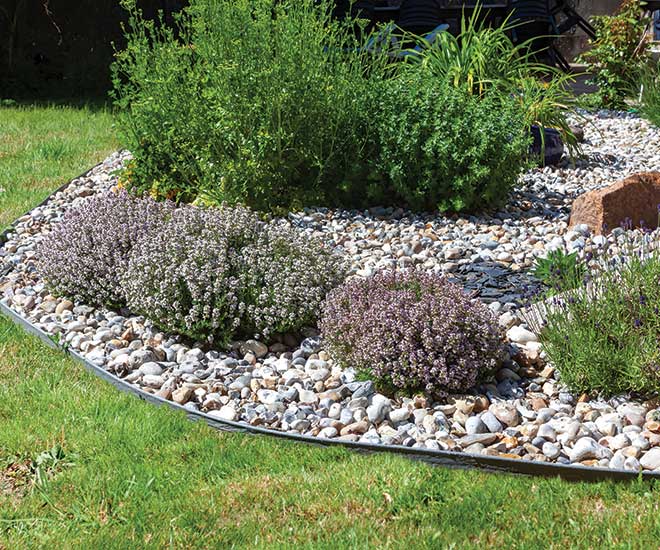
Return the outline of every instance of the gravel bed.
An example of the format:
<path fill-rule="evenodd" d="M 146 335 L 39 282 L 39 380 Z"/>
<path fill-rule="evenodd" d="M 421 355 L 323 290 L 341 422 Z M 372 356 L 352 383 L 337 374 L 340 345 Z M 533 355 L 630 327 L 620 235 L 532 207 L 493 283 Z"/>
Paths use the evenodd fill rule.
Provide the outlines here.
<path fill-rule="evenodd" d="M 605 186 L 637 171 L 660 170 L 660 131 L 631 115 L 603 113 L 588 116 L 584 148 L 588 158 L 573 165 L 531 171 L 523 176 L 519 188 L 499 211 L 478 216 L 450 217 L 434 214 L 415 214 L 398 209 L 375 208 L 365 212 L 312 208 L 289 216 L 290 223 L 323 239 L 352 258 L 353 273 L 364 277 L 379 269 L 416 267 L 444 272 L 497 313 L 509 339 L 509 357 L 494 377 L 463 395 L 454 395 L 440 402 L 423 396 L 389 398 L 377 392 L 372 381 L 357 381 L 354 370 L 337 366 L 311 328 L 302 342 L 288 335 L 269 347 L 258 341 L 235 342 L 229 350 L 209 350 L 187 345 L 176 336 L 161 333 L 142 317 L 95 308 L 51 296 L 34 274 L 33 256 L 36 244 L 61 218 L 64 211 L 89 196 L 107 190 L 117 182 L 113 172 L 131 156 L 125 152 L 116 153 L 51 197 L 49 202 L 19 219 L 0 251 L 0 296 L 11 308 L 62 344 L 80 352 L 91 362 L 146 391 L 215 417 L 293 433 L 386 445 L 392 444 L 566 464 L 573 463 L 634 471 L 660 469 L 660 412 L 657 401 L 640 401 L 624 395 L 608 400 L 571 394 L 563 388 L 554 367 L 546 363 L 538 341 L 518 316 L 525 287 L 535 285 L 528 272 L 535 258 L 558 246 L 586 252 L 603 243 L 605 238 L 591 235 L 585 226 L 567 230 L 571 201 L 583 192 Z M 613 250 L 621 245 L 622 230 L 607 237 Z"/>

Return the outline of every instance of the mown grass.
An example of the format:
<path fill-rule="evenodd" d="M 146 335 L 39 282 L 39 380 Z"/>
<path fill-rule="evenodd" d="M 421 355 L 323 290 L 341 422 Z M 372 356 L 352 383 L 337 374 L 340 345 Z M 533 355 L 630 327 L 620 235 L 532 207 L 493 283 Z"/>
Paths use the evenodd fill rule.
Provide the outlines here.
<path fill-rule="evenodd" d="M 0 318 L 0 549 L 43 548 L 383 548 L 656 548 L 660 537 L 660 496 L 654 484 L 645 482 L 583 484 L 435 468 L 386 454 L 363 456 L 340 449 L 324 449 L 259 437 L 221 433 L 188 421 L 182 414 L 150 405 L 123 394 L 89 374 L 60 352 L 51 350 L 4 318 Z M 8 113 L 14 127 L 20 118 L 23 130 L 12 133 L 31 147 L 0 160 L 2 174 L 14 173 L 12 194 L 3 201 L 3 223 L 65 180 L 93 164 L 115 145 L 108 112 L 30 109 Z M 74 143 L 50 169 L 47 161 L 37 172 L 49 182 L 39 180 L 26 168 L 35 150 L 49 150 L 73 132 Z M 32 460 L 57 444 L 64 450 L 65 459 L 37 479 Z M 7 140 L 4 125 L 0 125 L 0 140 Z M 7 111 L 0 111 L 0 121 L 7 120 Z M 77 139 L 86 134 L 92 142 Z"/>
<path fill-rule="evenodd" d="M 109 152 L 118 146 L 112 127 L 112 115 L 104 105 L 94 104 L 73 107 L 65 104 L 51 105 L 0 107 L 0 190 L 0 230 L 29 208 L 44 198 L 59 184 L 77 175 L 105 157 Z"/>

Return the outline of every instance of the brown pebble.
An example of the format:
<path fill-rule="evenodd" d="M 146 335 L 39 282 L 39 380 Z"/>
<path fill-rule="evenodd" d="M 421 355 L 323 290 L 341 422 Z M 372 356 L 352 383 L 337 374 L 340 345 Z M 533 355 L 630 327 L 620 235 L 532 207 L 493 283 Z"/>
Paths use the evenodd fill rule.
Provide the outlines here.
<path fill-rule="evenodd" d="M 193 389 L 189 387 L 185 386 L 173 391 L 171 396 L 173 401 L 178 404 L 182 405 L 188 402 L 193 393 Z"/>
<path fill-rule="evenodd" d="M 650 431 L 656 433 L 660 432 L 660 422 L 652 420 L 646 423 L 645 428 Z"/>
<path fill-rule="evenodd" d="M 480 395 L 476 397 L 473 412 L 477 413 L 482 412 L 488 409 L 490 405 L 490 400 L 484 395 Z"/>
<path fill-rule="evenodd" d="M 547 407 L 547 400 L 539 396 L 536 396 L 531 398 L 531 405 L 534 411 L 538 411 L 542 409 Z"/>
<path fill-rule="evenodd" d="M 369 424 L 365 421 L 359 421 L 348 425 L 343 428 L 340 432 L 342 436 L 346 435 L 355 434 L 363 434 L 367 432 L 369 428 Z"/>
<path fill-rule="evenodd" d="M 170 399 L 172 395 L 172 391 L 168 388 L 161 388 L 156 394 L 157 396 L 162 398 L 168 400 Z"/>
<path fill-rule="evenodd" d="M 502 443 L 506 444 L 505 445 L 507 450 L 511 450 L 519 445 L 519 440 L 515 437 L 511 437 L 507 436 L 502 439 Z"/>
<path fill-rule="evenodd" d="M 65 311 L 71 311 L 73 308 L 73 303 L 69 300 L 64 300 L 58 304 L 55 310 L 56 315 L 57 314 L 61 314 Z"/>

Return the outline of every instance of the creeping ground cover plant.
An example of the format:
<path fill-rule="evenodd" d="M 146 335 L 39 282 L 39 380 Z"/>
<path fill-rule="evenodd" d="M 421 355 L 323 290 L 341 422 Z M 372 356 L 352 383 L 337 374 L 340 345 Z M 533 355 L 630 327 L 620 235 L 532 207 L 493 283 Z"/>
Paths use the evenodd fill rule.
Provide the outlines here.
<path fill-rule="evenodd" d="M 268 339 L 274 334 L 296 331 L 316 323 L 317 312 L 327 292 L 339 284 L 344 278 L 344 262 L 322 246 L 320 242 L 304 236 L 294 228 L 278 224 L 262 222 L 254 212 L 242 207 L 201 208 L 186 206 L 177 210 L 162 229 L 149 235 L 135 246 L 121 281 L 130 309 L 143 314 L 163 328 L 197 339 L 207 339 L 226 344 L 231 338 L 260 336 Z"/>
<path fill-rule="evenodd" d="M 125 191 L 119 193 L 106 193 L 89 198 L 67 211 L 61 223 L 40 243 L 36 253 L 37 269 L 54 292 L 94 305 L 120 305 L 124 303 L 124 294 L 119 282 L 119 274 L 125 269 L 129 254 L 136 242 L 146 234 L 157 229 L 172 214 L 173 203 L 155 201 L 149 198 L 135 198 Z"/>
<path fill-rule="evenodd" d="M 263 222 L 256 213 L 245 207 L 204 208 L 188 205 L 177 207 L 171 202 L 157 202 L 150 198 L 138 198 L 121 191 L 107 193 L 84 200 L 69 210 L 59 225 L 39 244 L 37 269 L 51 291 L 85 303 L 115 308 L 124 307 L 151 320 L 155 325 L 199 341 L 213 341 L 223 345 L 238 337 L 270 339 L 277 334 L 298 332 L 316 324 L 319 308 L 327 293 L 344 280 L 345 262 L 317 240 L 282 222 Z"/>
<path fill-rule="evenodd" d="M 324 305 L 320 326 L 325 343 L 334 356 L 344 365 L 351 366 L 380 383 L 383 387 L 409 391 L 424 391 L 441 396 L 451 392 L 468 389 L 499 363 L 503 349 L 502 336 L 494 315 L 485 304 L 472 300 L 457 286 L 438 274 L 417 271 L 397 272 L 385 271 L 366 279 L 354 278 L 330 293 Z"/>

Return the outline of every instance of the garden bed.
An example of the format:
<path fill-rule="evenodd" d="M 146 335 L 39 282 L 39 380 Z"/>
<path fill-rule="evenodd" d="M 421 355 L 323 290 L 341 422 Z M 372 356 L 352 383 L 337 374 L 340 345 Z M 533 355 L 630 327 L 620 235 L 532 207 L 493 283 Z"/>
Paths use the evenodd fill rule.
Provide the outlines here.
<path fill-rule="evenodd" d="M 569 249 L 588 249 L 595 241 L 585 228 L 566 229 L 571 202 L 578 194 L 607 184 L 639 170 L 660 169 L 660 133 L 635 117 L 604 115 L 585 127 L 587 160 L 575 166 L 529 171 L 502 211 L 476 217 L 447 217 L 433 214 L 419 215 L 392 209 L 373 209 L 367 212 L 312 209 L 287 217 L 291 224 L 349 255 L 352 271 L 361 277 L 385 268 L 419 267 L 445 273 L 491 307 L 509 333 L 511 360 L 488 382 L 473 388 L 469 395 L 452 396 L 438 403 L 424 396 L 391 399 L 378 394 L 372 382 L 356 379 L 355 371 L 339 368 L 312 331 L 304 341 L 284 340 L 268 347 L 257 341 L 237 342 L 231 352 L 187 347 L 180 338 L 160 332 L 142 318 L 51 297 L 34 273 L 35 246 L 70 207 L 117 184 L 113 173 L 130 155 L 119 152 L 51 197 L 49 201 L 17 221 L 0 252 L 0 288 L 6 305 L 30 323 L 98 367 L 149 394 L 172 401 L 192 412 L 257 428 L 345 442 L 409 447 L 423 451 L 462 451 L 470 455 L 602 467 L 632 471 L 660 468 L 660 424 L 655 416 L 656 404 L 621 396 L 606 401 L 572 394 L 563 389 L 552 366 L 545 365 L 535 336 L 521 325 L 517 315 L 526 287 L 535 283 L 528 273 L 537 255 L 565 243 Z"/>

